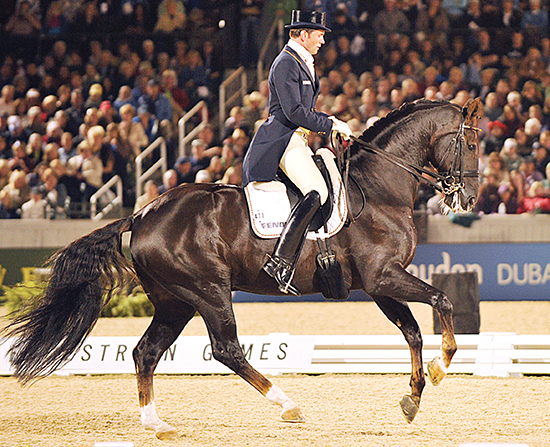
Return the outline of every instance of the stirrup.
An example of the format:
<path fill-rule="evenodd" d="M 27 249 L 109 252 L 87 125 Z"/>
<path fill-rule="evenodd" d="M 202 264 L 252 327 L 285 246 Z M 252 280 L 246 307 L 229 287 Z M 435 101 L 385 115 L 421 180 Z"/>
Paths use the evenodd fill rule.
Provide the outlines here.
<path fill-rule="evenodd" d="M 293 265 L 275 255 L 274 256 L 268 255 L 268 259 L 262 268 L 267 274 L 275 279 L 278 284 L 278 290 L 286 294 L 290 293 L 297 296 L 301 296 L 301 292 L 291 284 L 295 270 Z"/>

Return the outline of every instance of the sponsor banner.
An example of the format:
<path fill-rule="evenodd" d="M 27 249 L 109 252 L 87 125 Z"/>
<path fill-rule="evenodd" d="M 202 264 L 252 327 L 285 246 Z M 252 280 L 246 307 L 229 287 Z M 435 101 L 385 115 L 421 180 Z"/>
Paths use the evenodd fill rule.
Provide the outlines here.
<path fill-rule="evenodd" d="M 481 300 L 493 301 L 498 300 L 508 301 L 521 300 L 550 300 L 550 245 L 543 243 L 524 243 L 498 244 L 427 244 L 418 246 L 414 260 L 407 270 L 419 278 L 429 282 L 433 273 L 446 273 L 477 272 Z"/>
<path fill-rule="evenodd" d="M 256 369 L 267 374 L 276 374 L 298 370 L 307 370 L 311 362 L 314 346 L 314 336 L 294 336 L 284 333 L 276 333 L 263 336 L 240 336 L 239 340 L 246 358 Z M 61 374 L 112 374 L 135 373 L 132 351 L 141 337 L 91 337 L 87 338 L 81 348 L 69 363 L 56 373 Z M 162 374 L 197 374 L 230 373 L 229 369 L 214 359 L 209 338 L 205 336 L 182 336 L 165 352 L 155 372 Z M 8 340 L 0 346 L 0 375 L 8 375 L 12 373 L 6 354 L 11 342 Z"/>

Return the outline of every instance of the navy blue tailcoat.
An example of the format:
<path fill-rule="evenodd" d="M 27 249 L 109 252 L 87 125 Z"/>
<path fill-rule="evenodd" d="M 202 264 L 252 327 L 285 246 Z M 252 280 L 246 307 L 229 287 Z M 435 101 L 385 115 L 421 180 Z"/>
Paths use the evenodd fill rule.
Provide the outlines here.
<path fill-rule="evenodd" d="M 254 180 L 263 182 L 275 179 L 280 160 L 287 147 L 292 135 L 297 128 L 301 127 L 320 134 L 330 134 L 333 124 L 327 114 L 314 110 L 319 92 L 319 80 L 316 73 L 313 78 L 305 63 L 295 51 L 287 45 L 276 58 L 271 67 L 268 80 L 269 90 L 269 117 L 260 127 L 254 136 L 245 156 L 243 164 L 243 187 Z"/>

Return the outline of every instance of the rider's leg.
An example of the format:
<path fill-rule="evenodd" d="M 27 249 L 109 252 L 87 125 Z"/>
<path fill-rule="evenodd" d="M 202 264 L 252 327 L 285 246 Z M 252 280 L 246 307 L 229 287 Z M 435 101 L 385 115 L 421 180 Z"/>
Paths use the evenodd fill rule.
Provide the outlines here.
<path fill-rule="evenodd" d="M 280 290 L 285 293 L 301 294 L 291 283 L 295 268 L 310 222 L 321 205 L 328 197 L 328 191 L 324 179 L 311 157 L 311 151 L 307 146 L 307 140 L 303 134 L 295 133 L 291 139 L 290 143 L 281 160 L 280 166 L 288 177 L 294 182 L 304 195 L 301 201 L 294 207 L 271 256 L 264 266 L 264 270 L 277 281 Z"/>

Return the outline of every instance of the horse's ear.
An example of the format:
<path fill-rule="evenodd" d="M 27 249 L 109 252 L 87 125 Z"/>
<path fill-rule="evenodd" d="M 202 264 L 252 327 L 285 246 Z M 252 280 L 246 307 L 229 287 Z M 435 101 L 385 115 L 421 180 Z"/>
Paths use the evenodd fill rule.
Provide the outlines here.
<path fill-rule="evenodd" d="M 464 116 L 465 120 L 468 119 L 472 121 L 479 118 L 478 113 L 482 105 L 480 97 L 473 99 L 469 99 L 464 106 L 462 111 Z"/>

